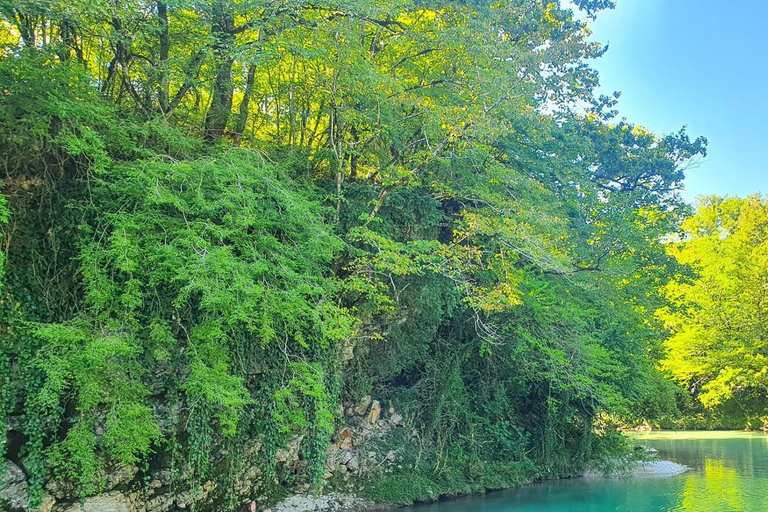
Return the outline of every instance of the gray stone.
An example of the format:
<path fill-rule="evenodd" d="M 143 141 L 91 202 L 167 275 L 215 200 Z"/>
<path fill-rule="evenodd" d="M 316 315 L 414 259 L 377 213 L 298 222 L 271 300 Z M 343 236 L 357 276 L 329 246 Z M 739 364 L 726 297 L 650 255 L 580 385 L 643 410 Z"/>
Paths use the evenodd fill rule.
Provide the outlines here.
<path fill-rule="evenodd" d="M 346 465 L 347 465 L 350 460 L 354 457 L 354 454 L 350 451 L 345 451 L 342 453 L 341 460 L 341 464 Z"/>
<path fill-rule="evenodd" d="M 28 496 L 27 495 L 28 487 L 25 476 L 21 469 L 13 463 L 9 461 L 4 461 L 5 467 L 0 479 L 0 510 L 7 512 L 25 512 L 29 510 Z"/>
<path fill-rule="evenodd" d="M 346 466 L 349 470 L 354 472 L 355 471 L 359 470 L 360 466 L 359 458 L 357 456 L 353 456 L 346 464 Z"/>
<path fill-rule="evenodd" d="M 347 340 L 344 347 L 343 356 L 344 361 L 348 361 L 354 358 L 354 351 L 355 345 L 350 341 L 352 340 Z"/>
<path fill-rule="evenodd" d="M 371 403 L 371 395 L 365 395 L 356 406 L 354 411 L 358 416 L 362 416 L 367 412 L 369 407 Z"/>
<path fill-rule="evenodd" d="M 108 475 L 107 479 L 106 490 L 111 490 L 119 485 L 126 484 L 132 481 L 138 472 L 138 467 L 134 465 L 130 465 L 118 469 Z"/>
<path fill-rule="evenodd" d="M 120 492 L 115 492 L 87 498 L 81 508 L 81 503 L 76 503 L 71 505 L 62 511 L 64 512 L 132 512 L 128 498 Z"/>
<path fill-rule="evenodd" d="M 390 417 L 390 420 L 393 425 L 398 426 L 402 425 L 403 421 L 403 416 L 397 413 L 393 413 Z"/>
<path fill-rule="evenodd" d="M 338 494 L 331 494 L 318 496 L 304 495 L 299 495 L 290 497 L 272 508 L 273 512 L 327 512 L 347 510 L 363 510 L 369 508 L 372 504 L 361 499 L 353 496 Z"/>

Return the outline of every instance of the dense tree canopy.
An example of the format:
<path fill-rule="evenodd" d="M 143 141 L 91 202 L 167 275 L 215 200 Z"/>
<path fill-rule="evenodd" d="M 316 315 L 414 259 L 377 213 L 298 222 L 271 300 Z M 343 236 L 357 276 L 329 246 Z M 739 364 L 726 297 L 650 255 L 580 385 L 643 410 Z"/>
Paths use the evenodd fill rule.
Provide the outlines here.
<path fill-rule="evenodd" d="M 692 272 L 680 275 L 666 287 L 666 294 L 671 304 L 658 312 L 673 335 L 665 342 L 667 356 L 663 362 L 664 368 L 707 408 L 730 418 L 746 418 L 753 427 L 764 426 L 767 414 L 768 372 L 766 301 L 768 289 L 768 209 L 765 200 L 758 196 L 743 198 L 702 197 L 696 213 L 683 224 L 680 242 L 670 245 L 670 252 L 682 263 L 690 266 Z"/>
<path fill-rule="evenodd" d="M 660 242 L 685 213 L 679 193 L 688 161 L 706 151 L 706 140 L 679 132 L 662 137 L 611 116 L 615 98 L 595 97 L 598 75 L 585 63 L 605 50 L 589 39 L 589 27 L 556 1 L 516 0 L 498 2 L 345 0 L 315 3 L 261 0 L 72 0 L 0 0 L 0 176 L 0 230 L 5 271 L 0 306 L 2 418 L 8 426 L 7 456 L 23 466 L 38 497 L 50 475 L 73 482 L 75 497 L 99 492 L 115 467 L 177 467 L 179 486 L 195 488 L 212 477 L 231 508 L 243 497 L 231 490 L 231 476 L 247 465 L 256 466 L 276 484 L 320 480 L 328 441 L 344 420 L 337 407 L 368 394 L 390 401 L 409 416 L 420 455 L 405 470 L 455 487 L 460 480 L 476 488 L 509 485 L 522 477 L 570 475 L 620 445 L 610 423 L 669 413 L 672 393 L 654 366 L 661 349 L 656 311 L 673 262 Z M 301 437 L 304 474 L 283 473 L 274 455 L 289 440 Z M 579 0 L 589 19 L 612 1 Z M 261 450 L 247 451 L 244 439 L 257 439 Z"/>

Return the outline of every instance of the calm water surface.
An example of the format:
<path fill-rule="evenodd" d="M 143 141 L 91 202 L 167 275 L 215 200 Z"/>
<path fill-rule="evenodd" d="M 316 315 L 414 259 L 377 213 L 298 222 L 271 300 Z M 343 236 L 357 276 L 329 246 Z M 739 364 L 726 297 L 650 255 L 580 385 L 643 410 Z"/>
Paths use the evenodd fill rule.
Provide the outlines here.
<path fill-rule="evenodd" d="M 539 483 L 508 491 L 492 493 L 482 497 L 466 498 L 434 504 L 417 506 L 407 510 L 414 512 L 674 512 L 768 512 L 768 435 L 739 432 L 656 432 L 636 436 L 639 442 L 659 449 L 659 457 L 687 465 L 692 469 L 676 477 L 629 479 L 576 479 Z"/>

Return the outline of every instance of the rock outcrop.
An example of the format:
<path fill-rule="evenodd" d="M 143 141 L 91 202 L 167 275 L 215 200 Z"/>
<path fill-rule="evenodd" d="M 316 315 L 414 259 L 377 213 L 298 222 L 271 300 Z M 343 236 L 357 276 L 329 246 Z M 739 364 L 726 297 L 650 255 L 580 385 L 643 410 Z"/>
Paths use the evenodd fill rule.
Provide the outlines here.
<path fill-rule="evenodd" d="M 5 461 L 5 465 L 0 482 L 0 510 L 8 512 L 26 512 L 29 510 L 27 494 L 28 488 L 25 475 L 17 465 L 10 461 Z"/>
<path fill-rule="evenodd" d="M 404 427 L 404 417 L 396 412 L 390 404 L 388 408 L 383 408 L 381 402 L 367 395 L 354 404 L 345 407 L 345 425 L 339 431 L 332 445 L 328 448 L 325 474 L 323 478 L 328 479 L 338 474 L 345 481 L 352 481 L 352 475 L 364 475 L 373 472 L 391 472 L 391 468 L 397 461 L 397 454 L 391 450 L 379 453 L 370 449 L 394 429 Z"/>
<path fill-rule="evenodd" d="M 149 474 L 140 475 L 137 467 L 130 466 L 119 468 L 107 475 L 103 494 L 86 498 L 81 504 L 71 482 L 53 480 L 46 482 L 42 506 L 34 510 L 29 507 L 28 484 L 24 471 L 12 462 L 6 461 L 0 488 L 0 512 L 175 512 L 196 506 L 198 510 L 218 510 L 215 503 L 222 493 L 213 479 L 199 483 L 193 490 L 189 490 L 190 471 L 184 470 L 174 477 L 168 468 L 160 468 Z M 354 492 L 356 476 L 369 475 L 373 472 L 390 472 L 398 457 L 394 450 L 378 451 L 372 448 L 393 429 L 403 428 L 404 417 L 393 410 L 391 405 L 387 408 L 370 396 L 365 396 L 356 403 L 341 408 L 343 426 L 337 433 L 327 451 L 324 479 L 328 480 L 336 474 Z M 308 483 L 298 483 L 291 491 L 300 493 L 284 502 L 273 511 L 300 511 L 304 510 L 333 511 L 370 510 L 372 504 L 348 495 L 324 495 L 313 497 L 306 495 L 311 489 Z M 261 507 L 268 505 L 268 499 L 262 494 L 264 485 L 262 471 L 255 465 L 246 465 L 227 489 L 244 505 L 253 500 Z M 275 461 L 289 473 L 300 475 L 307 463 L 300 458 L 304 436 L 297 436 L 275 454 Z M 250 458 L 263 449 L 259 443 L 253 442 L 244 452 Z"/>

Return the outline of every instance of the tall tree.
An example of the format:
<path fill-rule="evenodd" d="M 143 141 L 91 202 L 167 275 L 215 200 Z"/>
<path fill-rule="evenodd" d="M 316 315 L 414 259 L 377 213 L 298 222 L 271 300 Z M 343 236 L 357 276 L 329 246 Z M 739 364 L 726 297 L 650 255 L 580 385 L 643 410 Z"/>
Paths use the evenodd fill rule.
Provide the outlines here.
<path fill-rule="evenodd" d="M 666 342 L 666 356 L 662 363 L 664 369 L 708 409 L 722 416 L 744 420 L 753 426 L 762 426 L 768 413 L 768 272 L 768 206 L 761 196 L 751 196 L 745 199 L 710 196 L 700 198 L 695 215 L 684 223 L 678 241 L 669 244 L 669 251 L 682 264 L 690 267 L 690 273 L 681 273 L 666 289 L 666 294 L 672 305 L 657 312 L 672 334 Z"/>

